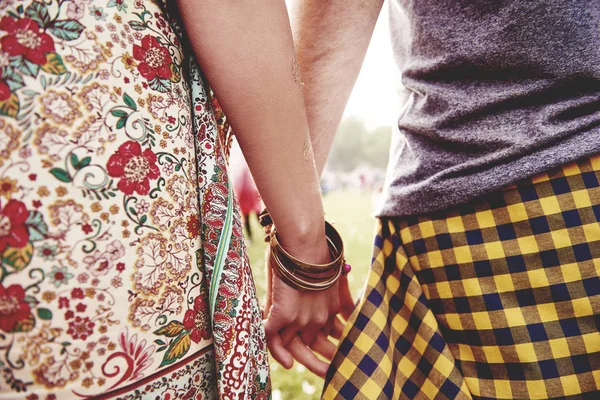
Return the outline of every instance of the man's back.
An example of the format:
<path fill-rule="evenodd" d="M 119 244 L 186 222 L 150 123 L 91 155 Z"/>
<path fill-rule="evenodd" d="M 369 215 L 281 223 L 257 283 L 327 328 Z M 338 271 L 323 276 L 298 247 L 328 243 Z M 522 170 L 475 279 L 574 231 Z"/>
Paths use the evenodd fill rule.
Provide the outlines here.
<path fill-rule="evenodd" d="M 564 1 L 560 0 L 520 1 L 392 0 L 391 21 L 394 46 L 405 86 L 412 92 L 398 123 L 401 135 L 396 136 L 387 183 L 387 200 L 381 212 L 384 216 L 398 216 L 433 211 L 464 202 L 519 180 L 600 151 L 600 3 L 596 0 Z"/>

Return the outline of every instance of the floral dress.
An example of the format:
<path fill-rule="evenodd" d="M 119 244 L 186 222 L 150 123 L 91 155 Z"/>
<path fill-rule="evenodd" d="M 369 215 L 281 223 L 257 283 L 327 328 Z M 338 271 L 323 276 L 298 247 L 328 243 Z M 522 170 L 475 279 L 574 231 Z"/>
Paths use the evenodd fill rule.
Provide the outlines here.
<path fill-rule="evenodd" d="M 261 318 L 244 244 L 239 214 L 227 175 L 226 153 L 229 130 L 192 57 L 172 2 L 113 0 L 0 0 L 0 399 L 144 399 L 267 398 L 271 387 Z"/>

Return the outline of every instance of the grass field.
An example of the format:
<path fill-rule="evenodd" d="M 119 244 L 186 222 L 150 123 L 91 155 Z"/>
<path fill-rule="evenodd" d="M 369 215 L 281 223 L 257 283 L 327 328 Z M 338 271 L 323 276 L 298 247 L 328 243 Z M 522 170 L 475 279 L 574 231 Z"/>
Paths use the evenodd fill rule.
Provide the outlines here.
<path fill-rule="evenodd" d="M 353 268 L 351 273 L 348 277 L 352 292 L 356 295 L 360 292 L 365 282 L 370 262 L 375 222 L 372 210 L 372 194 L 358 191 L 338 191 L 327 194 L 324 201 L 327 220 L 333 223 L 344 239 L 346 258 Z M 286 370 L 272 361 L 271 366 L 271 375 L 273 386 L 273 400 L 283 399 L 292 400 L 300 399 L 305 400 L 319 399 L 323 381 L 304 369 L 301 365 L 297 364 L 290 370 Z M 252 224 L 254 239 L 248 246 L 249 255 L 260 301 L 264 301 L 266 283 L 265 278 L 264 263 L 265 244 L 262 240 L 262 229 L 254 218 Z"/>

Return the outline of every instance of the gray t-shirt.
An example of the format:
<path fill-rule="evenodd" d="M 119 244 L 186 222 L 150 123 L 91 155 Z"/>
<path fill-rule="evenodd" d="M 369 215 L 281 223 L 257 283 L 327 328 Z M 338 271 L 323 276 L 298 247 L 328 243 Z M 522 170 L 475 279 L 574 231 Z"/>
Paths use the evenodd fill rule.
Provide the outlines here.
<path fill-rule="evenodd" d="M 394 136 L 381 216 L 403 216 L 440 210 L 465 202 L 519 180 L 548 170 L 563 164 L 600 152 L 600 0 L 391 0 L 390 16 L 393 45 L 404 83 L 410 93 Z"/>

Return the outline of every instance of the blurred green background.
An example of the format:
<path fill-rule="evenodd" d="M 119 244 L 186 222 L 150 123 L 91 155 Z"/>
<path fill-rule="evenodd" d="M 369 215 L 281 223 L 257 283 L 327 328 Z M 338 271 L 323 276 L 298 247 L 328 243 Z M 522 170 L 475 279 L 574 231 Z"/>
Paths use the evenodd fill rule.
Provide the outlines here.
<path fill-rule="evenodd" d="M 370 262 L 375 224 L 373 210 L 376 193 L 358 189 L 333 190 L 324 196 L 324 203 L 327 220 L 333 223 L 344 239 L 346 258 L 352 266 L 352 271 L 348 276 L 351 289 L 356 298 L 365 284 Z M 286 370 L 271 359 L 271 376 L 273 387 L 273 400 L 283 399 L 288 400 L 302 399 L 306 400 L 319 399 L 323 383 L 321 379 L 313 375 L 297 362 L 291 370 Z M 266 244 L 262 240 L 262 229 L 253 215 L 251 221 L 253 240 L 247 242 L 249 255 L 260 301 L 264 302 L 266 285 L 264 256 Z"/>

